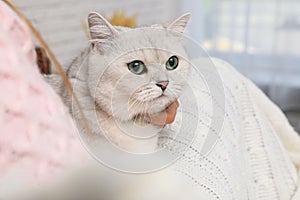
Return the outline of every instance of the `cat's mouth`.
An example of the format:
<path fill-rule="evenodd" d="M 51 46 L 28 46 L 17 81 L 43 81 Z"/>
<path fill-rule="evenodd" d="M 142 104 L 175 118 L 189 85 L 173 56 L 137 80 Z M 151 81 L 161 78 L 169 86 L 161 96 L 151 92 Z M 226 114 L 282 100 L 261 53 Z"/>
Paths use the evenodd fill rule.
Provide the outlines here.
<path fill-rule="evenodd" d="M 162 94 L 155 98 L 160 98 L 166 96 L 163 91 Z"/>
<path fill-rule="evenodd" d="M 161 94 L 155 97 L 151 100 L 150 101 L 150 102 L 159 103 L 161 99 L 162 100 L 165 100 L 170 98 L 164 93 Z"/>

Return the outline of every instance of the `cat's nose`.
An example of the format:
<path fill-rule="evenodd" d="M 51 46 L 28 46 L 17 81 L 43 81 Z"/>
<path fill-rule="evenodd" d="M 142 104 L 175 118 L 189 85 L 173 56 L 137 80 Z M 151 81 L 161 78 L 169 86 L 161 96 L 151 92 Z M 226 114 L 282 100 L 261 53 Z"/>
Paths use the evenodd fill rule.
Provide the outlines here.
<path fill-rule="evenodd" d="M 156 85 L 162 89 L 163 92 L 167 87 L 169 83 L 169 81 L 159 81 L 161 82 L 157 82 Z"/>

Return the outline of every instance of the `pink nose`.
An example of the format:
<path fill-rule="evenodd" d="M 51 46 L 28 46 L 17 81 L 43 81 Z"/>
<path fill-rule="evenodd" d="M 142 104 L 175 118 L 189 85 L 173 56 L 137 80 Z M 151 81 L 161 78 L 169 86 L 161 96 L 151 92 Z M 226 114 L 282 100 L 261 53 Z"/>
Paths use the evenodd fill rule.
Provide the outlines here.
<path fill-rule="evenodd" d="M 159 81 L 161 82 L 157 82 L 156 85 L 162 89 L 163 92 L 167 87 L 169 83 L 169 81 Z"/>

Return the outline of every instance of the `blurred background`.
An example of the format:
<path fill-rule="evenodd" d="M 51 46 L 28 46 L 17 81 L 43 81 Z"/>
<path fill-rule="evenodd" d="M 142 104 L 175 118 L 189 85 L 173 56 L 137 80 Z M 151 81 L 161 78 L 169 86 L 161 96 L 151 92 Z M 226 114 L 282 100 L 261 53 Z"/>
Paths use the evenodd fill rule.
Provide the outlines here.
<path fill-rule="evenodd" d="M 287 115 L 290 121 L 297 131 L 300 132 L 300 0 L 294 0 L 142 0 L 87 0 L 83 1 L 77 0 L 12 0 L 31 20 L 45 38 L 62 64 L 66 67 L 87 44 L 87 38 L 85 30 L 85 22 L 87 14 L 91 11 L 96 11 L 110 18 L 116 12 L 121 12 L 131 19 L 135 25 L 141 25 L 164 22 L 175 18 L 187 11 L 192 13 L 192 19 L 189 29 L 189 35 L 205 49 L 209 55 L 222 58 L 235 66 L 237 70 L 255 82 Z"/>

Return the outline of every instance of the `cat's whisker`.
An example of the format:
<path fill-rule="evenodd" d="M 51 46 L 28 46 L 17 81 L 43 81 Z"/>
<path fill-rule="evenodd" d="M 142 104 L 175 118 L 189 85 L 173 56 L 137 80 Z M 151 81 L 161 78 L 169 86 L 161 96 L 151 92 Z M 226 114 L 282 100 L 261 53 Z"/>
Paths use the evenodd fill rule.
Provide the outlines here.
<path fill-rule="evenodd" d="M 143 99 L 142 100 L 146 102 L 149 101 L 150 101 L 160 96 L 162 93 L 156 93 L 155 91 L 151 91 L 151 92 L 146 94 L 142 97 Z"/>
<path fill-rule="evenodd" d="M 136 103 L 138 103 L 138 100 L 134 99 L 136 100 L 133 100 L 131 103 L 130 101 L 128 107 L 129 111 L 134 105 L 135 107 Z"/>
<path fill-rule="evenodd" d="M 142 104 L 142 111 L 143 115 L 146 114 L 146 107 L 144 102 L 142 102 L 141 106 Z"/>
<path fill-rule="evenodd" d="M 141 91 L 140 95 L 145 95 L 145 93 L 148 94 L 152 92 L 154 90 L 151 88 L 143 91 Z"/>
<path fill-rule="evenodd" d="M 137 100 L 134 98 L 128 100 L 128 105 L 130 105 L 136 102 Z"/>
<path fill-rule="evenodd" d="M 129 100 L 128 99 L 128 104 L 135 103 L 137 101 L 138 101 L 137 95 L 133 94 L 133 96 L 132 94 Z"/>
<path fill-rule="evenodd" d="M 134 113 L 135 117 L 134 118 L 134 122 L 135 122 L 141 119 L 140 113 Z M 140 103 L 139 101 L 135 101 L 135 106 L 138 107 L 139 107 Z M 134 112 L 136 112 L 135 109 Z"/>
<path fill-rule="evenodd" d="M 145 112 L 147 108 L 146 109 L 146 105 L 145 107 L 146 103 L 142 101 L 136 100 L 136 99 L 130 103 L 129 108 L 128 106 L 129 111 L 133 109 L 134 106 L 136 109 L 134 109 L 134 112 L 137 112 L 143 114 L 147 112 Z"/>
<path fill-rule="evenodd" d="M 141 101 L 137 101 L 136 107 L 140 114 L 141 113 L 143 112 L 143 102 Z"/>
<path fill-rule="evenodd" d="M 139 100 L 139 104 L 138 107 L 140 111 L 139 113 L 143 114 L 144 116 L 145 112 L 145 105 L 144 107 L 145 103 L 146 102 L 140 101 Z"/>

